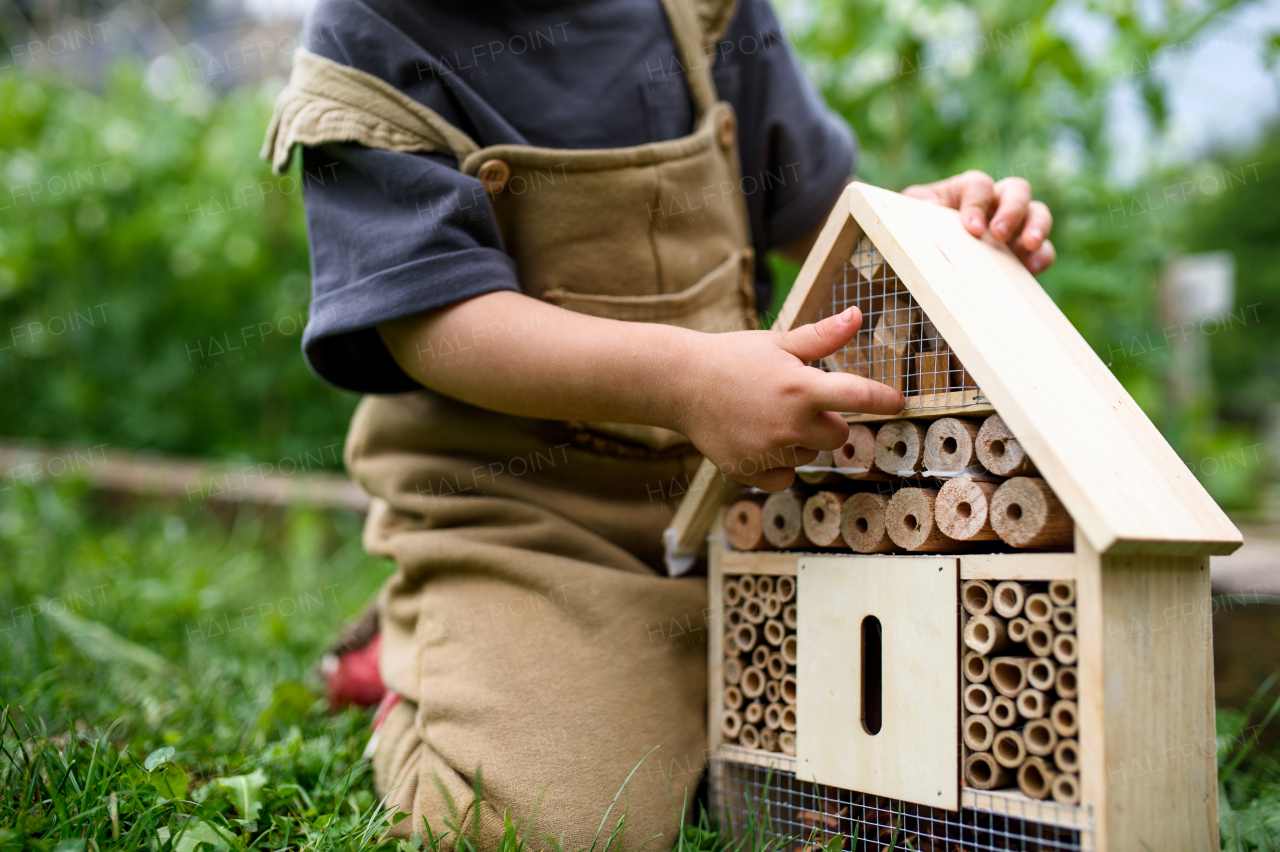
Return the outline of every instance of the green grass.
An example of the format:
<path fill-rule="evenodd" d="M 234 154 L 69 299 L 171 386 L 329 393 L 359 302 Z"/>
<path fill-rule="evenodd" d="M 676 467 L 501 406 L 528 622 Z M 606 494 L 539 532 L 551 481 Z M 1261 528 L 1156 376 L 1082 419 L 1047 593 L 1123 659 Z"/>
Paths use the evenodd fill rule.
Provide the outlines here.
<path fill-rule="evenodd" d="M 361 552 L 358 517 L 296 508 L 283 512 L 244 507 L 214 516 L 193 503 L 115 505 L 75 483 L 0 491 L 0 850 L 241 850 L 418 848 L 379 839 L 390 818 L 379 809 L 368 765 L 360 760 L 368 733 L 368 712 L 329 713 L 310 668 L 338 624 L 358 613 L 390 572 L 390 565 Z M 1280 713 L 1275 684 L 1267 683 L 1248 712 L 1219 712 L 1222 832 L 1225 850 L 1280 850 L 1280 758 L 1255 744 L 1261 723 Z M 680 852 L 738 852 L 788 849 L 792 843 L 768 839 L 764 820 L 733 842 L 694 806 L 685 805 L 692 817 L 678 841 Z M 470 803 L 460 803 L 448 825 L 432 826 L 425 845 L 474 849 L 473 839 L 455 834 Z M 597 850 L 617 849 L 625 837 L 626 819 L 618 806 L 602 817 Z M 525 825 L 512 821 L 503 852 L 547 848 Z"/>

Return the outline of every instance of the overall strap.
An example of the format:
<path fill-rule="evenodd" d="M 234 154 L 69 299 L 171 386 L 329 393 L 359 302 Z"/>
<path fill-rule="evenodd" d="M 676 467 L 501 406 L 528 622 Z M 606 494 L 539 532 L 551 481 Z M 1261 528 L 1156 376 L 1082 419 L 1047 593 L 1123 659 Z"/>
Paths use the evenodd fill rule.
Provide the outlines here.
<path fill-rule="evenodd" d="M 334 142 L 355 142 L 370 148 L 403 152 L 428 152 L 452 154 L 461 162 L 480 147 L 465 133 L 395 87 L 370 74 L 311 53 L 300 46 L 295 53 L 289 84 L 280 94 L 259 157 L 272 162 L 274 173 L 281 174 L 287 170 L 294 145 L 322 145 Z"/>
<path fill-rule="evenodd" d="M 693 4 L 693 0 L 662 0 L 685 73 L 687 81 L 699 118 L 712 108 L 718 98 L 710 70 L 711 59 L 704 49 L 704 35 L 699 15 Z"/>

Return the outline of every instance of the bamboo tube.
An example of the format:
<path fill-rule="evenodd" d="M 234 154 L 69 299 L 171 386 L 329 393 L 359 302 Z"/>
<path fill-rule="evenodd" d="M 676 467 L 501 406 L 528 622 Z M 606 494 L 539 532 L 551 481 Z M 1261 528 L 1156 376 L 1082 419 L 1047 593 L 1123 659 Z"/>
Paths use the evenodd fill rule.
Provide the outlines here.
<path fill-rule="evenodd" d="M 743 623 L 736 628 L 734 636 L 738 647 L 741 653 L 748 653 L 756 646 L 758 639 L 757 629 L 754 625 L 747 623 Z"/>
<path fill-rule="evenodd" d="M 1025 616 L 1031 623 L 1047 624 L 1051 622 L 1052 618 L 1053 604 L 1048 595 L 1044 593 L 1035 593 L 1027 597 L 1024 609 Z"/>
<path fill-rule="evenodd" d="M 1051 785 L 1051 793 L 1054 800 L 1062 805 L 1077 805 L 1080 801 L 1080 791 L 1078 778 L 1074 775 L 1062 773 L 1055 775 Z"/>
<path fill-rule="evenodd" d="M 1077 739 L 1065 738 L 1059 740 L 1054 752 L 1054 761 L 1061 771 L 1069 773 L 1076 773 L 1080 772 L 1079 755 L 1079 745 Z"/>
<path fill-rule="evenodd" d="M 997 726 L 1003 728 L 1013 727 L 1017 720 L 1016 707 L 1012 699 L 1006 696 L 998 695 L 993 701 L 988 715 Z"/>
<path fill-rule="evenodd" d="M 771 595 L 763 600 L 763 607 L 766 619 L 776 619 L 781 613 L 783 605 L 776 595 Z"/>
<path fill-rule="evenodd" d="M 766 729 L 761 731 L 760 736 L 760 745 L 764 750 L 776 753 L 779 749 L 778 741 L 776 732 L 772 730 Z"/>
<path fill-rule="evenodd" d="M 870 470 L 874 467 L 876 430 L 866 424 L 851 424 L 849 434 L 844 445 L 833 452 L 834 467 Z"/>
<path fill-rule="evenodd" d="M 1021 583 L 1014 581 L 1003 581 L 996 585 L 993 607 L 996 613 L 1006 618 L 1017 618 L 1022 613 L 1026 597 L 1025 587 Z"/>
<path fill-rule="evenodd" d="M 999 693 L 1010 698 L 1014 698 L 1027 687 L 1027 659 L 1020 657 L 997 657 L 991 660 L 990 684 Z"/>
<path fill-rule="evenodd" d="M 737 642 L 734 629 L 726 634 L 723 645 L 724 653 L 726 657 L 737 657 L 740 652 Z"/>
<path fill-rule="evenodd" d="M 1032 799 L 1044 799 L 1049 796 L 1052 784 L 1057 773 L 1042 757 L 1028 757 L 1017 773 L 1017 780 L 1018 786 L 1022 793 Z"/>
<path fill-rule="evenodd" d="M 1052 621 L 1054 627 L 1058 632 L 1067 633 L 1074 633 L 1076 628 L 1076 610 L 1074 606 L 1060 606 L 1054 608 L 1053 612 Z"/>
<path fill-rule="evenodd" d="M 963 740 L 971 751 L 986 751 L 990 749 L 996 734 L 996 727 L 986 715 L 970 715 L 963 722 Z"/>
<path fill-rule="evenodd" d="M 794 704 L 787 704 L 782 708 L 781 715 L 781 724 L 784 731 L 793 732 L 797 730 L 797 712 Z"/>
<path fill-rule="evenodd" d="M 738 579 L 738 583 L 740 587 L 743 599 L 755 595 L 756 579 L 753 575 L 741 575 Z"/>
<path fill-rule="evenodd" d="M 784 625 L 790 630 L 795 630 L 798 626 L 798 608 L 796 604 L 790 604 L 783 609 L 782 618 Z"/>
<path fill-rule="evenodd" d="M 765 700 L 770 704 L 774 704 L 780 702 L 780 681 L 771 679 L 767 682 L 765 690 Z"/>
<path fill-rule="evenodd" d="M 990 667 L 988 658 L 973 651 L 967 651 L 963 659 L 962 667 L 966 680 L 971 683 L 981 684 L 988 680 Z"/>
<path fill-rule="evenodd" d="M 762 625 L 766 618 L 763 602 L 758 596 L 753 595 L 745 598 L 741 606 L 744 619 L 754 625 Z"/>
<path fill-rule="evenodd" d="M 782 622 L 776 619 L 770 619 L 765 622 L 763 630 L 764 637 L 768 644 L 775 647 L 779 647 L 786 637 L 786 629 Z"/>
<path fill-rule="evenodd" d="M 740 500 L 731 505 L 726 512 L 723 521 L 726 534 L 731 546 L 737 551 L 752 551 L 769 549 L 770 545 L 763 535 L 762 505 L 754 500 Z"/>
<path fill-rule="evenodd" d="M 1038 657 L 1047 657 L 1052 654 L 1055 635 L 1051 626 L 1046 624 L 1031 624 L 1027 630 L 1026 643 L 1030 651 Z"/>
<path fill-rule="evenodd" d="M 739 741 L 742 746 L 751 749 L 755 749 L 759 747 L 760 743 L 760 735 L 758 729 L 750 724 L 743 724 L 739 734 Z"/>
<path fill-rule="evenodd" d="M 744 669 L 740 682 L 740 686 L 744 696 L 751 699 L 759 698 L 763 694 L 767 680 L 763 671 L 753 665 Z"/>
<path fill-rule="evenodd" d="M 1043 719 L 1048 708 L 1048 700 L 1043 692 L 1031 686 L 1019 693 L 1015 702 L 1020 717 L 1029 720 Z"/>
<path fill-rule="evenodd" d="M 1036 473 L 1036 468 L 1019 443 L 998 415 L 989 416 L 978 431 L 975 442 L 975 450 L 979 462 L 991 472 L 1006 477 L 1029 475 Z"/>
<path fill-rule="evenodd" d="M 1017 617 L 1009 620 L 1007 627 L 1007 631 L 1010 641 L 1017 643 L 1025 643 L 1030 624 L 1025 618 Z"/>
<path fill-rule="evenodd" d="M 740 609 L 735 607 L 725 611 L 725 623 L 728 628 L 735 628 L 745 620 Z"/>
<path fill-rule="evenodd" d="M 804 534 L 803 523 L 803 497 L 799 493 L 786 491 L 772 494 L 766 499 L 763 509 L 764 535 L 774 547 L 784 550 L 803 549 L 810 544 Z"/>
<path fill-rule="evenodd" d="M 1048 721 L 1042 718 L 1030 721 L 1023 729 L 1023 740 L 1028 752 L 1036 756 L 1047 757 L 1052 755 L 1059 741 L 1059 736 Z"/>
<path fill-rule="evenodd" d="M 1074 604 L 1075 600 L 1075 586 L 1074 581 L 1066 580 L 1049 582 L 1048 593 L 1055 606 L 1070 606 Z"/>
<path fill-rule="evenodd" d="M 1001 650 L 1008 645 L 1008 638 L 1004 621 L 997 616 L 989 615 L 971 616 L 964 627 L 963 634 L 964 644 L 969 648 L 981 654 L 988 655 L 993 651 Z"/>
<path fill-rule="evenodd" d="M 1073 666 L 1061 666 L 1056 673 L 1054 688 L 1060 698 L 1073 699 L 1078 695 L 1077 669 Z"/>
<path fill-rule="evenodd" d="M 762 644 L 758 644 L 752 651 L 751 660 L 752 665 L 762 670 L 767 668 L 770 651 L 768 647 Z"/>
<path fill-rule="evenodd" d="M 766 727 L 771 730 L 777 730 L 781 728 L 781 717 L 782 705 L 777 703 L 770 703 L 765 710 L 764 718 Z"/>
<path fill-rule="evenodd" d="M 894 494 L 886 506 L 885 518 L 886 530 L 895 544 L 910 552 L 951 552 L 968 549 L 965 543 L 954 540 L 945 535 L 934 520 L 934 506 L 938 491 L 934 489 L 916 488 L 903 488 Z"/>
<path fill-rule="evenodd" d="M 964 770 L 964 776 L 969 786 L 979 790 L 990 790 L 1008 786 L 1012 780 L 1010 773 L 996 762 L 989 752 L 979 752 L 970 755 L 965 761 Z"/>
<path fill-rule="evenodd" d="M 770 654 L 767 663 L 767 671 L 771 678 L 779 681 L 787 672 L 787 664 L 780 653 L 776 652 Z"/>
<path fill-rule="evenodd" d="M 884 495 L 867 492 L 850 495 L 843 505 L 841 512 L 841 533 L 845 543 L 853 550 L 860 553 L 873 553 L 890 552 L 897 549 L 885 527 L 885 512 L 888 500 Z"/>
<path fill-rule="evenodd" d="M 946 482 L 940 490 L 935 506 L 936 521 L 944 533 L 955 540 L 968 541 L 982 541 L 999 540 L 999 536 L 989 523 L 989 504 L 998 487 L 997 483 L 982 481 L 970 478 L 955 478 Z"/>
<path fill-rule="evenodd" d="M 834 471 L 822 470 L 814 470 L 804 471 L 796 470 L 796 476 L 810 485 L 818 485 L 836 481 L 841 479 Z M 827 468 L 833 467 L 833 451 L 819 451 L 817 457 L 806 465 L 806 467 Z"/>
<path fill-rule="evenodd" d="M 963 703 L 966 710 L 970 713 L 976 715 L 984 715 L 989 712 L 994 697 L 991 688 L 984 684 L 969 684 L 963 690 Z"/>
<path fill-rule="evenodd" d="M 726 683 L 732 686 L 736 686 L 740 684 L 744 668 L 739 658 L 734 657 L 726 659 L 723 668 L 723 676 Z"/>
<path fill-rule="evenodd" d="M 849 495 L 828 491 L 821 491 L 806 499 L 803 509 L 803 525 L 805 536 L 815 545 L 821 547 L 845 547 L 844 542 L 841 536 L 841 510 Z"/>
<path fill-rule="evenodd" d="M 1075 635 L 1066 633 L 1058 633 L 1053 640 L 1053 656 L 1057 661 L 1065 666 L 1074 665 L 1077 660 L 1078 650 Z"/>
<path fill-rule="evenodd" d="M 961 599 L 964 609 L 972 615 L 984 615 L 992 611 L 993 595 L 992 586 L 983 580 L 966 580 L 961 585 Z"/>
<path fill-rule="evenodd" d="M 1050 720 L 1060 737 L 1067 738 L 1075 737 L 1078 731 L 1078 713 L 1075 701 L 1063 699 L 1054 703 L 1050 713 Z"/>
<path fill-rule="evenodd" d="M 740 709 L 743 705 L 744 700 L 740 689 L 735 685 L 729 685 L 723 690 L 722 697 L 723 703 L 726 708 L 735 710 Z"/>
<path fill-rule="evenodd" d="M 798 638 L 794 633 L 786 636 L 780 646 L 780 652 L 785 662 L 790 666 L 796 665 L 798 661 Z"/>
<path fill-rule="evenodd" d="M 795 578 L 788 576 L 779 576 L 775 582 L 774 597 L 784 604 L 791 601 L 795 597 L 796 587 Z"/>
<path fill-rule="evenodd" d="M 795 675 L 789 673 L 781 679 L 780 687 L 781 697 L 784 703 L 791 705 L 795 705 L 797 701 L 797 687 Z"/>
<path fill-rule="evenodd" d="M 779 747 L 783 753 L 792 756 L 796 756 L 796 742 L 795 733 L 784 730 L 778 734 Z"/>
<path fill-rule="evenodd" d="M 995 736 L 992 746 L 992 754 L 996 761 L 1001 765 L 1009 769 L 1016 769 L 1028 758 L 1024 742 L 1021 735 L 1017 731 L 1006 729 L 998 732 Z"/>
<path fill-rule="evenodd" d="M 908 420 L 896 420 L 883 423 L 877 432 L 874 454 L 875 468 L 895 476 L 911 475 L 922 470 L 925 429 L 920 423 Z"/>
<path fill-rule="evenodd" d="M 756 577 L 756 586 L 755 595 L 763 600 L 771 596 L 774 590 L 774 577 L 765 575 Z"/>
<path fill-rule="evenodd" d="M 924 444 L 924 464 L 926 470 L 941 472 L 959 472 L 977 462 L 975 444 L 980 424 L 973 420 L 950 417 L 936 419 L 928 428 Z"/>
<path fill-rule="evenodd" d="M 757 725 L 763 720 L 766 705 L 761 701 L 756 700 L 747 705 L 744 711 L 744 719 L 748 724 Z"/>
<path fill-rule="evenodd" d="M 742 714 L 735 710 L 728 710 L 722 716 L 721 731 L 725 738 L 731 741 L 738 737 L 743 725 Z"/>
<path fill-rule="evenodd" d="M 739 581 L 732 579 L 726 579 L 724 583 L 724 600 L 726 604 L 731 607 L 736 607 L 741 603 L 743 596 Z"/>
<path fill-rule="evenodd" d="M 1069 515 L 1047 484 L 1041 479 L 1029 477 L 1018 477 L 1004 482 L 991 499 L 990 522 L 1002 540 L 1013 547 L 1026 548 L 1057 548 L 1070 546 L 1073 541 L 1074 525 Z"/>
<path fill-rule="evenodd" d="M 1044 692 L 1050 691 L 1054 688 L 1056 672 L 1056 666 L 1053 660 L 1048 658 L 1037 658 L 1028 662 L 1027 669 L 1028 681 L 1031 687 Z"/>

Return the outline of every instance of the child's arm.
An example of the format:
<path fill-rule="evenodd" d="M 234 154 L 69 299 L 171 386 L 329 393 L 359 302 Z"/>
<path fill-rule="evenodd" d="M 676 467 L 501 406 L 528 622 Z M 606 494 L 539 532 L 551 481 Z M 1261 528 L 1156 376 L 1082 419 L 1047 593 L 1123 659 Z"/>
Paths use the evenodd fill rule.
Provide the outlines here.
<path fill-rule="evenodd" d="M 498 290 L 447 307 L 377 326 L 396 362 L 416 381 L 438 392 L 484 408 L 527 417 L 639 423 L 674 429 L 689 437 L 702 452 L 736 480 L 768 490 L 787 488 L 795 477 L 790 467 L 813 460 L 818 450 L 836 449 L 847 438 L 848 426 L 836 412 L 898 413 L 905 403 L 902 394 L 888 386 L 847 373 L 822 371 L 805 364 L 837 351 L 855 335 L 862 319 L 857 309 L 790 332 L 750 331 L 708 334 L 667 325 L 616 321 L 572 312 L 515 292 Z M 780 456 L 788 466 L 777 467 Z"/>

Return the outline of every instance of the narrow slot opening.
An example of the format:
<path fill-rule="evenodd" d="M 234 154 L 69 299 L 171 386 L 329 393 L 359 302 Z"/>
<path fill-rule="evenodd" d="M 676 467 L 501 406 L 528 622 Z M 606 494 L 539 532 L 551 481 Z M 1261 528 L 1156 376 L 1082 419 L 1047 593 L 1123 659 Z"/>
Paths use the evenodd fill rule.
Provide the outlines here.
<path fill-rule="evenodd" d="M 878 734 L 882 726 L 882 631 L 880 621 L 874 616 L 869 615 L 863 619 L 861 630 L 862 641 L 861 723 L 864 730 L 869 734 L 874 735 Z"/>

